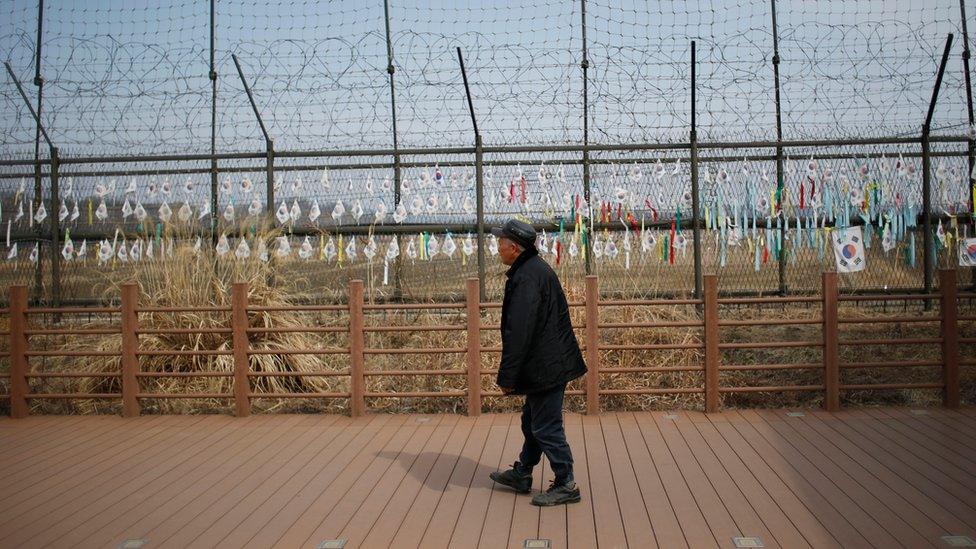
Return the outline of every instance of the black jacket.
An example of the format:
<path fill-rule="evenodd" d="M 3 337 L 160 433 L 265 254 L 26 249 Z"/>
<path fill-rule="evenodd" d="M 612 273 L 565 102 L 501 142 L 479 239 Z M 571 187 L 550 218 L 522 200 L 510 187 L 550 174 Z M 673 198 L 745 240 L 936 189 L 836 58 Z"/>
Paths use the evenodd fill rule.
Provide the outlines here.
<path fill-rule="evenodd" d="M 577 339 L 572 329 L 567 301 L 557 276 L 550 266 L 540 257 L 534 248 L 528 248 L 520 255 L 508 270 L 501 316 L 502 356 L 497 381 L 499 387 L 513 388 L 515 393 L 526 394 L 542 391 L 582 376 L 587 370 Z"/>

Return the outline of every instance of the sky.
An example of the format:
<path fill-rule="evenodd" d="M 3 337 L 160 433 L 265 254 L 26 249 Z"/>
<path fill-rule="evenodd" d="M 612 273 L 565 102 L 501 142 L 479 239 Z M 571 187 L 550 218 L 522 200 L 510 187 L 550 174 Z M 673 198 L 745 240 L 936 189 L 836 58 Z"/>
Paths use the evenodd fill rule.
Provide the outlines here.
<path fill-rule="evenodd" d="M 546 0 L 531 3 L 478 1 L 426 2 L 389 1 L 399 144 L 410 147 L 470 145 L 473 138 L 455 47 L 463 50 L 479 125 L 486 144 L 573 143 L 583 139 L 582 2 Z M 699 140 L 775 139 L 770 1 L 750 0 L 706 2 L 586 0 L 588 102 L 591 143 L 686 141 L 690 124 L 690 41 L 697 41 Z M 66 154 L 209 152 L 211 95 L 209 71 L 209 3 L 197 1 L 45 1 L 41 67 L 45 82 L 42 118 L 53 139 Z M 217 146 L 220 151 L 261 151 L 265 144 L 230 56 L 237 54 L 277 149 L 384 148 L 392 146 L 392 122 L 383 3 L 374 1 L 220 0 L 216 1 Z M 957 33 L 933 127 L 946 134 L 967 132 L 958 2 L 869 1 L 780 1 L 777 6 L 784 136 L 788 138 L 854 137 L 917 134 L 924 117 L 947 32 Z M 35 102 L 37 89 L 33 84 L 37 2 L 14 0 L 3 4 L 0 49 Z M 34 125 L 8 77 L 0 85 L 0 150 L 4 156 L 33 155 Z"/>

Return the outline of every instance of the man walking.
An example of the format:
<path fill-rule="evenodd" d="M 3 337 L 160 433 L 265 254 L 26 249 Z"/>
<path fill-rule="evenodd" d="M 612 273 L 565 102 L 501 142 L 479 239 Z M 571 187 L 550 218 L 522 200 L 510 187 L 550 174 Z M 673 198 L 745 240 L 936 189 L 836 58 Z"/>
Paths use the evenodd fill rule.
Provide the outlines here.
<path fill-rule="evenodd" d="M 509 265 L 501 316 L 502 354 L 497 383 L 505 394 L 525 394 L 520 424 L 525 440 L 519 458 L 508 471 L 490 473 L 491 479 L 522 493 L 531 492 L 533 467 L 539 463 L 543 454 L 547 457 L 555 476 L 549 488 L 532 498 L 532 504 L 542 506 L 579 502 L 581 496 L 573 476 L 573 458 L 564 432 L 562 410 L 565 389 L 568 382 L 583 375 L 587 369 L 571 324 L 567 301 L 557 276 L 550 266 L 539 256 L 535 247 L 536 233 L 532 225 L 513 219 L 500 228 L 492 228 L 492 234 L 499 237 L 498 250 L 502 263 Z"/>

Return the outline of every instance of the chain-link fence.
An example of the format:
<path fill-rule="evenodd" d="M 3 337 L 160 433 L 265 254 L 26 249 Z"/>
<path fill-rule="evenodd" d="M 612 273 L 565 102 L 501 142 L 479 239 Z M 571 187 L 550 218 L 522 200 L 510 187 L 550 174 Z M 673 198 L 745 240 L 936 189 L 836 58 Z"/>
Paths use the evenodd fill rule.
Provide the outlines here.
<path fill-rule="evenodd" d="M 372 298 L 428 299 L 462 297 L 465 277 L 480 276 L 488 299 L 500 295 L 504 269 L 480 229 L 520 215 L 540 229 L 539 249 L 570 288 L 581 288 L 584 274 L 599 274 L 604 293 L 647 296 L 694 293 L 702 272 L 717 272 L 723 293 L 814 292 L 821 271 L 835 266 L 830 236 L 836 227 L 863 226 L 867 269 L 841 278 L 845 291 L 919 290 L 934 285 L 933 268 L 963 262 L 972 226 L 973 131 L 965 5 L 952 2 L 917 5 L 883 2 L 721 2 L 710 4 L 582 1 L 485 8 L 481 3 L 244 2 L 162 3 L 138 7 L 119 1 L 64 3 L 10 2 L 0 46 L 13 72 L 0 85 L 0 224 L 6 232 L 0 274 L 5 284 L 29 284 L 35 300 L 99 299 L 120 280 L 182 259 L 181 250 L 223 261 L 275 261 L 277 283 L 304 300 L 335 299 L 350 278 L 364 278 Z M 27 105 L 31 105 L 58 153 L 56 162 Z M 469 109 L 457 48 L 463 52 L 473 114 Z M 930 223 L 926 239 L 924 188 L 928 188 Z M 926 140 L 922 131 L 930 106 L 934 108 Z M 939 67 L 951 33 L 948 62 Z M 481 134 L 476 146 L 472 114 Z"/>

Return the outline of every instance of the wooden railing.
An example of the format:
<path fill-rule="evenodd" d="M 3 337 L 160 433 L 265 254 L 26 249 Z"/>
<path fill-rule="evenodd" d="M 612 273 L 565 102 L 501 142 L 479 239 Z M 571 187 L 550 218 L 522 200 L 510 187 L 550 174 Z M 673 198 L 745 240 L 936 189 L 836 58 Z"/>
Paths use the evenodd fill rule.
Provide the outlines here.
<path fill-rule="evenodd" d="M 9 307 L 0 313 L 9 316 L 9 331 L 0 334 L 9 338 L 9 351 L 0 354 L 10 361 L 10 372 L 0 376 L 8 381 L 10 414 L 14 419 L 28 416 L 30 399 L 121 399 L 124 417 L 140 415 L 140 400 L 162 398 L 233 400 L 236 416 L 248 416 L 254 398 L 288 398 L 348 399 L 351 416 L 366 414 L 366 398 L 414 397 L 427 398 L 466 398 L 468 415 L 479 415 L 484 397 L 502 396 L 500 391 L 482 391 L 481 377 L 498 371 L 480 367 L 483 353 L 500 353 L 500 347 L 482 346 L 481 332 L 500 328 L 482 321 L 483 312 L 500 308 L 502 304 L 479 302 L 478 279 L 468 279 L 465 302 L 410 304 L 365 304 L 362 280 L 350 281 L 347 305 L 264 306 L 249 304 L 247 284 L 233 284 L 231 307 L 140 307 L 136 285 L 123 286 L 120 307 L 28 308 L 27 287 L 17 285 L 9 289 Z M 960 324 L 976 322 L 976 315 L 958 315 L 958 303 L 976 298 L 976 294 L 958 293 L 956 270 L 940 271 L 940 294 L 902 295 L 838 296 L 837 273 L 824 273 L 821 296 L 797 297 L 719 298 L 717 276 L 705 276 L 703 299 L 633 300 L 600 300 L 597 276 L 587 276 L 584 301 L 570 303 L 571 308 L 585 307 L 585 315 L 583 347 L 589 371 L 580 390 L 568 390 L 567 394 L 585 396 L 587 414 L 600 413 L 600 396 L 703 394 L 706 412 L 718 411 L 721 393 L 800 391 L 824 392 L 824 408 L 832 412 L 840 409 L 843 390 L 926 389 L 942 391 L 943 405 L 953 408 L 960 406 L 960 368 L 976 366 L 972 352 L 960 360 L 960 346 L 976 346 L 976 337 L 960 337 Z M 367 332 L 415 332 L 419 331 L 466 331 L 466 345 L 457 347 L 419 348 L 378 348 L 365 346 Z M 293 372 L 251 372 L 250 357 L 262 354 L 293 355 L 348 355 L 349 369 Z M 468 384 L 465 390 L 426 392 L 367 392 L 365 378 L 374 376 L 465 376 Z M 601 352 L 693 350 L 703 352 L 704 364 L 669 367 L 652 366 L 622 367 L 602 366 Z M 856 345 L 927 345 L 939 350 L 939 360 L 840 362 L 840 347 Z M 941 337 L 927 338 L 844 340 L 840 329 L 853 323 L 940 323 Z M 842 384 L 841 370 L 860 368 L 913 368 L 918 367 L 941 368 L 941 381 L 920 383 Z M 756 386 L 723 386 L 721 373 L 762 370 L 821 370 L 823 383 L 811 385 Z M 233 372 L 140 372 L 140 356 L 233 356 Z M 348 392 L 252 392 L 250 380 L 263 376 L 348 377 Z M 344 333 L 349 337 L 346 347 L 251 349 L 250 335 L 269 332 Z M 813 325 L 822 329 L 818 339 L 760 342 L 722 342 L 722 327 Z M 366 355 L 405 355 L 409 354 L 465 355 L 465 369 L 366 370 Z M 840 318 L 839 303 L 855 301 L 920 302 L 939 302 L 938 314 Z M 692 372 L 703 373 L 703 384 L 689 387 L 659 387 L 601 388 L 601 374 L 669 373 Z M 722 364 L 722 352 L 731 350 L 817 348 L 823 357 L 819 362 L 772 364 Z M 31 350 L 30 336 L 102 334 L 122 334 L 121 351 L 71 350 Z M 622 329 L 655 329 L 682 328 L 700 331 L 700 344 L 614 344 L 601 341 L 601 335 Z M 233 380 L 231 393 L 149 393 L 141 390 L 141 378 L 229 377 Z M 248 314 L 281 312 L 347 312 L 348 322 L 341 326 L 250 327 Z M 34 393 L 29 390 L 28 378 L 120 378 L 121 393 Z M 230 350 L 140 349 L 140 335 L 197 334 L 225 334 L 232 341 Z M 601 322 L 600 313 L 616 307 L 668 307 L 691 306 L 702 312 L 690 320 L 646 322 Z M 465 311 L 465 324 L 367 326 L 364 319 L 378 311 Z M 229 314 L 230 328 L 183 328 L 153 329 L 140 325 L 139 314 L 192 312 Z M 35 372 L 29 365 L 32 357 L 97 357 L 120 357 L 120 371 L 107 373 L 75 372 Z M 722 319 L 721 306 L 780 305 L 820 306 L 820 318 Z M 119 315 L 119 326 L 111 328 L 31 328 L 30 317 L 49 313 L 62 318 L 77 314 Z"/>

